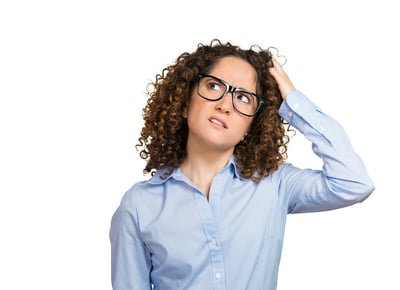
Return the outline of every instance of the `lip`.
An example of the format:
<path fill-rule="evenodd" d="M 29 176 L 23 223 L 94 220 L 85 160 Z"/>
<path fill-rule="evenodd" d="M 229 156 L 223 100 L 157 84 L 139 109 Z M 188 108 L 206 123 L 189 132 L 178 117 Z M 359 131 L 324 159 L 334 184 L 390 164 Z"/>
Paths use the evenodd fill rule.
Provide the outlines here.
<path fill-rule="evenodd" d="M 227 129 L 228 127 L 225 122 L 226 121 L 224 121 L 219 118 L 215 117 L 211 117 L 207 120 L 213 124 L 222 128 Z"/>

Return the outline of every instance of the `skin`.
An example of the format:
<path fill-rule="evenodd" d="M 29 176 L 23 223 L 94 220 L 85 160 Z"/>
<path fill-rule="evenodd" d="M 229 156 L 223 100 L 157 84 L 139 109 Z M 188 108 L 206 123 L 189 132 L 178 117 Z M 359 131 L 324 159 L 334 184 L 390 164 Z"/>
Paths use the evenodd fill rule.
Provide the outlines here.
<path fill-rule="evenodd" d="M 278 85 L 281 94 L 283 99 L 287 99 L 286 98 L 290 93 L 296 89 L 287 74 L 283 69 L 281 65 L 274 59 L 273 58 L 273 63 L 274 65 L 270 70 L 271 75 L 273 76 Z"/>
<path fill-rule="evenodd" d="M 223 99 L 214 102 L 203 99 L 197 93 L 195 89 L 192 94 L 188 109 L 184 113 L 184 117 L 187 118 L 189 130 L 187 145 L 187 156 L 179 168 L 204 194 L 208 199 L 211 184 L 214 177 L 228 162 L 234 151 L 235 146 L 245 135 L 250 126 L 253 119 L 252 117 L 243 116 L 234 110 L 230 92 Z M 242 59 L 235 57 L 223 57 L 208 74 L 210 74 L 224 80 L 233 86 L 247 90 L 252 92 L 256 92 L 257 75 L 255 70 L 249 63 Z M 288 94 L 295 89 L 289 78 L 277 61 L 274 61 L 274 67 L 270 69 L 271 74 L 277 82 L 283 98 L 285 99 Z"/>

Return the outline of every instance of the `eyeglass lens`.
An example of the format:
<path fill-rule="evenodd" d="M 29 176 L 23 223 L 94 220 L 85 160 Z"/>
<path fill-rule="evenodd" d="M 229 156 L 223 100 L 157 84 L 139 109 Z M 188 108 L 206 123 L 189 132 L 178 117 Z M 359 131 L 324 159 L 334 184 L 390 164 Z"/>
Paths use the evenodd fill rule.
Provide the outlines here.
<path fill-rule="evenodd" d="M 230 86 L 226 83 L 221 80 L 215 78 L 210 76 L 204 76 L 199 80 L 199 84 L 198 91 L 199 95 L 208 100 L 215 101 L 221 99 L 228 91 L 232 93 L 233 106 L 236 110 L 245 115 L 254 115 L 259 107 L 259 101 L 257 97 L 252 93 L 245 90 L 234 88 Z"/>

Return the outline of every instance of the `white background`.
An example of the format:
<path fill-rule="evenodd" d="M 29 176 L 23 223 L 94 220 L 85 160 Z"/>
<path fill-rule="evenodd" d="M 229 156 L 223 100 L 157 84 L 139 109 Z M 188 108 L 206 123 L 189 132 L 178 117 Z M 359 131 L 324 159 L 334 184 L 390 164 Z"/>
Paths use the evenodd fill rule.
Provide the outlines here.
<path fill-rule="evenodd" d="M 341 122 L 350 136 L 354 146 L 365 162 L 376 187 L 374 194 L 362 204 L 331 212 L 289 216 L 277 289 L 325 289 L 400 289 L 399 274 L 399 195 L 397 167 L 399 162 L 398 113 L 396 102 L 399 98 L 399 17 L 394 0 L 368 1 L 287 1 L 227 1 L 88 1 L 27 1 L 9 0 L 0 3 L 0 290 L 33 289 L 50 290 L 111 289 L 108 232 L 111 217 L 125 191 L 135 182 L 143 179 L 142 170 L 144 164 L 134 149 L 141 126 L 141 109 L 145 101 L 144 92 L 149 81 L 181 53 L 194 50 L 199 42 L 208 43 L 215 37 L 247 48 L 251 44 L 276 47 L 289 59 L 285 67 L 296 86 L 325 111 Z M 310 145 L 297 133 L 289 147 L 290 161 L 301 167 L 319 167 L 320 163 L 312 154 Z"/>

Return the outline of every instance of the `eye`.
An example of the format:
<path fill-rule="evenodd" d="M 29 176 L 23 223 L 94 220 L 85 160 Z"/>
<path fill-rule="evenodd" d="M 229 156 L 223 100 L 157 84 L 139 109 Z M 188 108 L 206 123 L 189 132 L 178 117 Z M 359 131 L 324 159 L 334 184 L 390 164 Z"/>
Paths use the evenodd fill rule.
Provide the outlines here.
<path fill-rule="evenodd" d="M 208 84 L 208 88 L 209 90 L 220 91 L 222 90 L 221 85 L 220 83 L 213 81 L 209 81 Z"/>
<path fill-rule="evenodd" d="M 252 99 L 251 95 L 249 95 L 245 93 L 238 93 L 236 97 L 238 101 L 239 101 L 244 104 L 250 104 L 252 103 Z"/>

